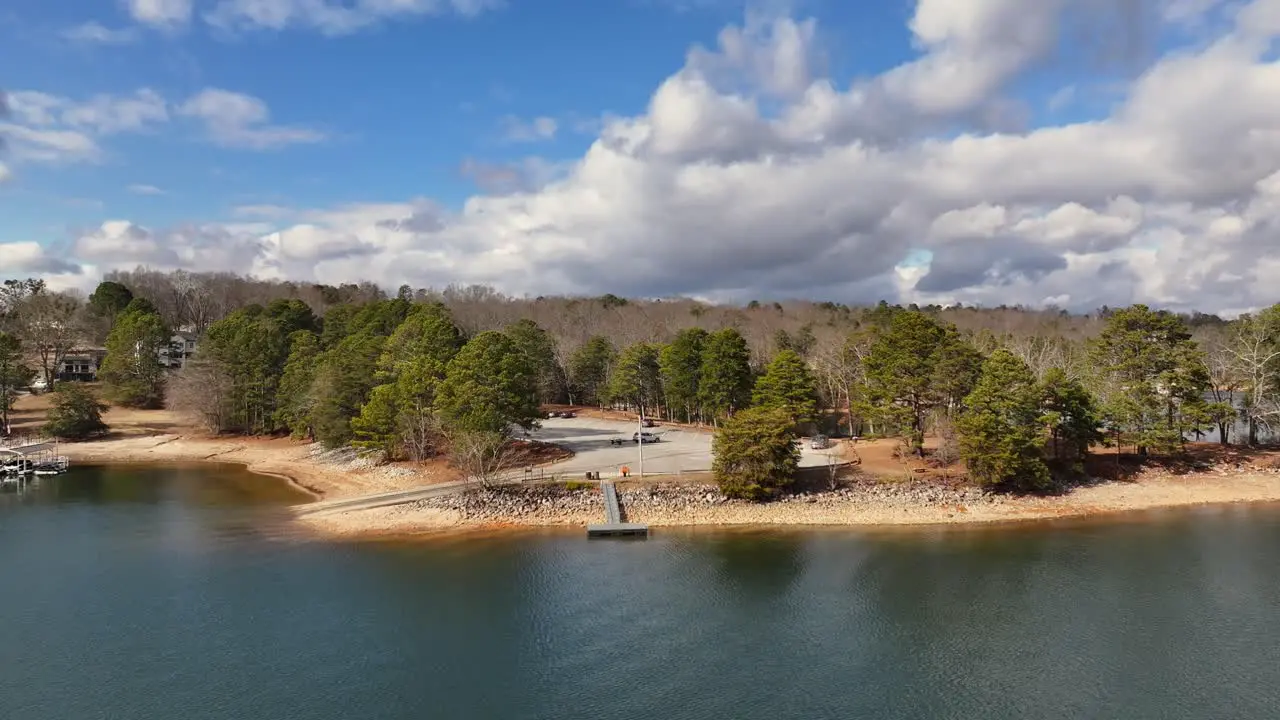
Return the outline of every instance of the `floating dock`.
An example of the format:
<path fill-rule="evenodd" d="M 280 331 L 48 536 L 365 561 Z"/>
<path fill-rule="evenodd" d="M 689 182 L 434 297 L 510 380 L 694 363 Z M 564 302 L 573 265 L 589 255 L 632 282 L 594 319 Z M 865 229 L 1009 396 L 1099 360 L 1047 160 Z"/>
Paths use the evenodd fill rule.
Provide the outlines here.
<path fill-rule="evenodd" d="M 605 523 L 588 525 L 587 532 L 589 538 L 624 536 L 648 536 L 648 527 L 644 524 L 622 523 L 620 508 L 615 485 L 610 481 L 602 481 L 601 485 L 605 506 Z"/>
<path fill-rule="evenodd" d="M 66 472 L 70 464 L 69 458 L 57 454 L 58 444 L 45 442 L 8 447 L 0 447 L 0 476 L 8 478 L 19 477 L 32 474 L 43 475 L 51 475 Z"/>

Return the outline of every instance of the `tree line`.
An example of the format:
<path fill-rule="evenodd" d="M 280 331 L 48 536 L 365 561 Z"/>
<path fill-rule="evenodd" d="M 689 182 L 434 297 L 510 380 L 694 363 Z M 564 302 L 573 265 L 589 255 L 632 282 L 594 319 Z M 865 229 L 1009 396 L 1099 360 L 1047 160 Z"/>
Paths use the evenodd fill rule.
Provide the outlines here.
<path fill-rule="evenodd" d="M 927 433 L 942 438 L 941 454 L 966 458 L 974 475 L 994 484 L 1042 487 L 1058 468 L 1078 464 L 1089 446 L 1103 441 L 1141 453 L 1178 451 L 1187 438 L 1214 428 L 1225 443 L 1238 420 L 1248 428 L 1242 441 L 1255 442 L 1280 414 L 1280 306 L 1228 321 L 1208 314 L 1181 315 L 1138 306 L 1074 315 L 1050 309 L 890 306 L 856 308 L 830 303 L 750 303 L 742 307 L 716 306 L 683 299 L 638 301 L 622 298 L 508 298 L 487 288 L 401 289 L 392 297 L 370 285 L 306 286 L 216 275 L 139 271 L 113 274 L 86 299 L 50 291 L 38 280 L 6 280 L 0 303 L 0 389 L 8 399 L 37 373 L 51 381 L 60 355 L 79 342 L 102 342 L 108 350 L 100 374 L 108 401 L 141 407 L 168 405 L 193 413 L 216 432 L 254 434 L 290 433 L 335 447 L 349 445 L 380 450 L 390 457 L 424 459 L 453 446 L 480 445 L 473 455 L 491 455 L 498 439 L 535 421 L 540 404 L 596 405 L 626 409 L 659 419 L 723 426 L 753 407 L 779 411 L 792 431 L 904 437 L 907 452 L 923 453 Z M 201 332 L 199 350 L 183 371 L 170 375 L 154 359 L 176 327 Z"/>

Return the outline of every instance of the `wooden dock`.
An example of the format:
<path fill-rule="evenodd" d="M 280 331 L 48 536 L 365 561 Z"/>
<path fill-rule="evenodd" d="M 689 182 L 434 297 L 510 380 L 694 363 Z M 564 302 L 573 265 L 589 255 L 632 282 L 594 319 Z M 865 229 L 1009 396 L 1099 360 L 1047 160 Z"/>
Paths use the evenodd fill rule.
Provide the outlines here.
<path fill-rule="evenodd" d="M 622 522 L 620 508 L 615 485 L 610 481 L 602 481 L 601 485 L 605 508 L 605 523 L 588 525 L 587 532 L 589 538 L 623 536 L 648 536 L 648 529 L 647 525 Z"/>

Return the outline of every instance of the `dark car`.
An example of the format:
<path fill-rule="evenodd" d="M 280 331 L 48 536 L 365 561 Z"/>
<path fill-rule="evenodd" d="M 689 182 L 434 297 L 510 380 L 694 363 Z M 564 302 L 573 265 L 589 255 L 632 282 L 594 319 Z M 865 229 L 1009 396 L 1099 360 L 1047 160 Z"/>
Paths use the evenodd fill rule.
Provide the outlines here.
<path fill-rule="evenodd" d="M 572 411 L 564 411 L 559 414 L 559 417 L 567 419 L 576 418 L 576 413 Z"/>
<path fill-rule="evenodd" d="M 655 426 L 655 422 L 651 419 L 647 418 L 643 418 L 641 422 L 642 427 L 651 428 Z"/>

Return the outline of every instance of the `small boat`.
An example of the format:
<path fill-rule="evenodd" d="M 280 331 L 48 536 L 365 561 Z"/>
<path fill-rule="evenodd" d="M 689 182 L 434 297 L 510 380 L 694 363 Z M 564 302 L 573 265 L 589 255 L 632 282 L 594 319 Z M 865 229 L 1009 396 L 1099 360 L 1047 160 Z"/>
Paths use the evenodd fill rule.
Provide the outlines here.
<path fill-rule="evenodd" d="M 58 475 L 66 472 L 69 467 L 69 459 L 65 457 L 57 457 L 39 462 L 34 466 L 34 474 L 39 475 Z"/>
<path fill-rule="evenodd" d="M 0 466 L 0 474 L 9 475 L 21 475 L 31 473 L 34 469 L 34 464 L 31 460 L 25 459 L 10 461 Z"/>

